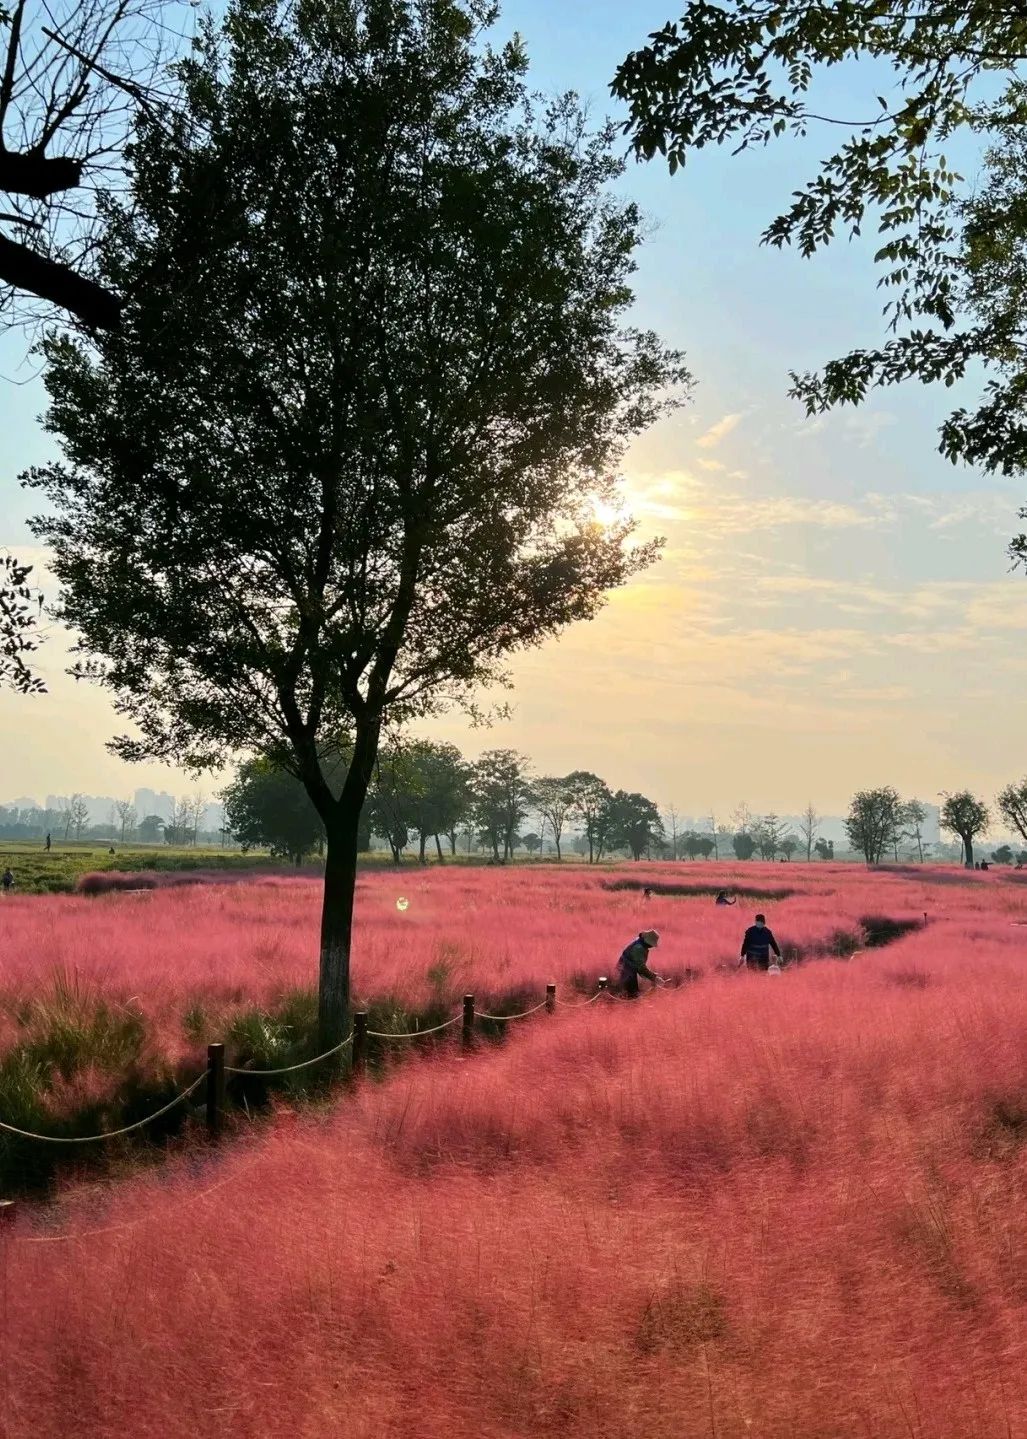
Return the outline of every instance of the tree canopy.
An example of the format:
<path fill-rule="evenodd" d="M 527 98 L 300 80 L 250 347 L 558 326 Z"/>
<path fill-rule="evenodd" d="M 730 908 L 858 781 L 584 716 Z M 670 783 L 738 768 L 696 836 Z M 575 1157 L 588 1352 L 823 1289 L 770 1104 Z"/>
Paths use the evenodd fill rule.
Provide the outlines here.
<path fill-rule="evenodd" d="M 854 237 L 876 225 L 887 335 L 876 348 L 860 348 L 827 363 L 819 374 L 792 374 L 792 393 L 812 415 L 839 404 L 862 402 L 872 389 L 913 378 L 952 385 L 977 361 L 993 372 L 977 410 L 956 409 L 942 428 L 941 449 L 946 456 L 1017 474 L 1027 466 L 1027 351 L 1023 284 L 1027 215 L 1023 205 L 1027 93 L 1018 75 L 1027 54 L 1027 12 L 1002 0 L 978 0 L 958 7 L 929 0 L 721 0 L 695 0 L 677 23 L 668 23 L 619 67 L 612 89 L 630 108 L 629 129 L 640 157 L 665 156 L 672 174 L 698 149 L 731 143 L 735 153 L 785 135 L 803 137 L 815 131 L 843 137 L 762 233 L 763 243 L 813 255 L 840 235 Z M 869 94 L 862 115 L 824 113 L 814 90 L 822 71 L 847 61 L 884 61 L 895 73 L 887 95 Z M 970 197 L 945 153 L 959 132 L 998 141 L 988 158 L 991 178 Z M 1027 557 L 1027 537 L 1011 546 L 1017 560 Z"/>
<path fill-rule="evenodd" d="M 968 791 L 962 791 L 946 797 L 941 812 L 941 826 L 960 837 L 963 844 L 965 861 L 969 868 L 974 865 L 974 840 L 981 833 L 986 830 L 990 821 L 990 813 L 986 804 Z"/>
<path fill-rule="evenodd" d="M 623 168 L 609 128 L 595 132 L 570 96 L 539 109 L 530 98 L 520 44 L 490 49 L 483 34 L 496 12 L 480 0 L 331 0 L 318 6 L 234 0 L 220 26 L 209 20 L 181 73 L 182 107 L 161 124 L 143 114 L 132 147 L 129 198 L 111 202 L 97 272 L 125 301 L 120 330 L 47 342 L 48 429 L 60 439 L 65 459 L 28 476 L 53 508 L 35 530 L 52 548 L 63 617 L 81 636 L 82 672 L 105 684 L 137 731 L 112 742 L 119 755 L 214 766 L 230 751 L 279 753 L 304 785 L 327 831 L 321 954 L 321 1036 L 341 1038 L 347 1002 L 357 827 L 383 728 L 436 710 L 504 677 L 504 657 L 595 614 L 608 592 L 654 561 L 658 544 L 631 545 L 631 523 L 596 524 L 594 499 L 617 494 L 616 468 L 626 442 L 682 400 L 689 381 L 679 356 L 625 322 L 642 217 L 608 190 Z M 349 769 L 333 787 L 322 757 L 341 732 L 353 737 Z"/>

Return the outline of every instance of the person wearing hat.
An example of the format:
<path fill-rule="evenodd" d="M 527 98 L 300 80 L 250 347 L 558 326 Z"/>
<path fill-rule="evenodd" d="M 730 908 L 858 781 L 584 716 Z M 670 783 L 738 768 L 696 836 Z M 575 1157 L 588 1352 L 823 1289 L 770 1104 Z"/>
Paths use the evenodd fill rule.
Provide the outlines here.
<path fill-rule="evenodd" d="M 618 983 L 626 997 L 639 997 L 639 978 L 643 977 L 651 981 L 654 989 L 663 980 L 648 967 L 648 959 L 650 951 L 656 948 L 659 942 L 659 933 L 654 930 L 648 930 L 640 933 L 638 937 L 623 950 L 618 961 Z"/>

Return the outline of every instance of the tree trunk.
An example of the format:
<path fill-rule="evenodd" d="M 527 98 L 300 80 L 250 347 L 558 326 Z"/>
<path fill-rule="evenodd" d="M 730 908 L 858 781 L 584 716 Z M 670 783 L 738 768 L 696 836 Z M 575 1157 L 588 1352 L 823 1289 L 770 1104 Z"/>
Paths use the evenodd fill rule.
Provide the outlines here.
<path fill-rule="evenodd" d="M 556 854 L 559 863 L 562 859 L 560 837 L 558 833 L 554 835 Z"/>
<path fill-rule="evenodd" d="M 426 864 L 426 848 L 427 834 L 424 832 L 419 832 L 419 862 L 422 866 Z"/>
<path fill-rule="evenodd" d="M 350 953 L 357 864 L 360 805 L 350 811 L 338 814 L 328 826 L 320 944 L 319 995 L 318 1020 L 320 1049 L 325 1052 L 345 1038 L 350 996 Z"/>
<path fill-rule="evenodd" d="M 965 852 L 965 863 L 968 868 L 973 868 L 974 862 L 973 836 L 967 835 L 961 837 Z"/>
<path fill-rule="evenodd" d="M 438 860 L 440 864 L 444 863 L 444 857 L 440 837 L 437 833 L 434 837 L 437 851 Z"/>

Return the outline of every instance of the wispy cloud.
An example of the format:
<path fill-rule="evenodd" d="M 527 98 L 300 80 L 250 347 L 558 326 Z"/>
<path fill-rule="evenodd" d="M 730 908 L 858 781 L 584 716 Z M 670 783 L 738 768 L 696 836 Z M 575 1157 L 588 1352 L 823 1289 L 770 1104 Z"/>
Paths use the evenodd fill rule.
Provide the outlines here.
<path fill-rule="evenodd" d="M 717 447 L 723 439 L 735 429 L 743 417 L 741 412 L 726 414 L 695 441 L 698 446 L 705 449 L 711 449 Z"/>

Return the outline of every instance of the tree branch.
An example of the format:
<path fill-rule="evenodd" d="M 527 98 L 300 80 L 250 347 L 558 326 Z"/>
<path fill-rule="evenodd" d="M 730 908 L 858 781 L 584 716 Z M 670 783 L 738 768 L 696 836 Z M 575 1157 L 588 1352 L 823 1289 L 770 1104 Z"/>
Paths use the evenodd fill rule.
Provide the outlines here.
<path fill-rule="evenodd" d="M 28 292 L 65 309 L 91 328 L 110 331 L 119 330 L 121 322 L 122 302 L 115 294 L 63 264 L 37 254 L 25 245 L 0 235 L 0 281 L 20 290 Z"/>

